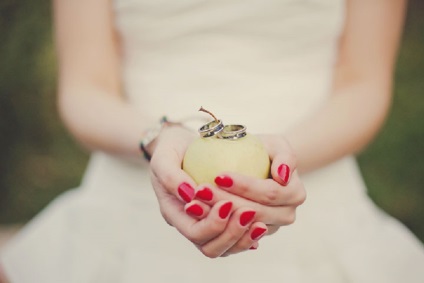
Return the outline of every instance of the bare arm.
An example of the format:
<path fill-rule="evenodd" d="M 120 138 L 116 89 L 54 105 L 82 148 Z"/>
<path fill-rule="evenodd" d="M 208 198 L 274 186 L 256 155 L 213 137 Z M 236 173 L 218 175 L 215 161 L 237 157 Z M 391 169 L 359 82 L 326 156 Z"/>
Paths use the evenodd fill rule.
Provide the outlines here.
<path fill-rule="evenodd" d="M 347 17 L 344 31 L 340 43 L 338 60 L 335 72 L 332 94 L 327 103 L 313 115 L 287 133 L 287 137 L 298 157 L 298 167 L 301 172 L 311 171 L 346 155 L 356 153 L 369 143 L 378 131 L 385 120 L 391 102 L 392 80 L 393 71 L 405 13 L 406 1 L 402 0 L 375 0 L 371 1 L 363 0 L 348 0 L 347 5 Z"/>
<path fill-rule="evenodd" d="M 96 0 L 85 1 L 81 0 L 54 0 L 54 17 L 56 42 L 59 58 L 59 105 L 60 113 L 67 127 L 79 142 L 91 149 L 95 149 L 128 156 L 138 154 L 138 144 L 146 127 L 151 121 L 146 122 L 141 113 L 138 113 L 134 107 L 127 103 L 121 92 L 120 77 L 120 57 L 117 38 L 113 26 L 113 13 L 110 1 Z"/>
<path fill-rule="evenodd" d="M 120 82 L 120 59 L 117 39 L 113 27 L 113 15 L 109 1 L 99 0 L 54 0 L 54 8 L 56 35 L 59 58 L 59 104 L 61 115 L 72 134 L 83 144 L 91 148 L 121 155 L 139 155 L 138 143 L 143 136 L 146 126 L 150 126 L 152 121 L 148 121 L 122 97 Z M 192 140 L 193 134 L 183 127 L 170 127 L 163 130 L 160 136 L 161 145 L 155 152 L 154 160 L 160 165 L 152 169 L 152 181 L 162 212 L 166 220 L 209 257 L 217 257 L 224 253 L 229 254 L 247 250 L 252 246 L 257 247 L 257 239 L 252 239 L 251 234 L 258 235 L 257 228 L 262 234 L 267 231 L 266 225 L 250 217 L 245 224 L 240 219 L 246 220 L 246 213 L 251 214 L 249 207 L 240 207 L 231 209 L 232 204 L 225 200 L 212 206 L 202 221 L 187 215 L 184 209 L 186 203 L 177 197 L 177 190 L 190 182 L 194 183 L 181 169 L 182 153 L 175 155 L 179 150 L 184 149 Z M 165 183 L 158 181 L 159 176 Z M 160 158 L 160 152 L 164 153 Z M 176 182 L 170 182 L 171 178 Z"/>

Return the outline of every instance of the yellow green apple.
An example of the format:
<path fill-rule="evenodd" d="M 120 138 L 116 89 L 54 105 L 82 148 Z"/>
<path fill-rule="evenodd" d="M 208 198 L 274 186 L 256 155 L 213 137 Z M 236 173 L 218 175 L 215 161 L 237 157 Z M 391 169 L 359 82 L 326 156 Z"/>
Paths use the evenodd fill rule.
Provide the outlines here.
<path fill-rule="evenodd" d="M 201 184 L 206 183 L 213 184 L 216 177 L 224 172 L 235 172 L 254 177 L 265 179 L 269 177 L 270 165 L 270 159 L 261 141 L 255 136 L 247 133 L 245 136 L 235 139 L 225 139 L 215 136 L 204 138 L 198 138 L 187 148 L 183 162 L 183 170 L 189 174 L 197 184 Z"/>

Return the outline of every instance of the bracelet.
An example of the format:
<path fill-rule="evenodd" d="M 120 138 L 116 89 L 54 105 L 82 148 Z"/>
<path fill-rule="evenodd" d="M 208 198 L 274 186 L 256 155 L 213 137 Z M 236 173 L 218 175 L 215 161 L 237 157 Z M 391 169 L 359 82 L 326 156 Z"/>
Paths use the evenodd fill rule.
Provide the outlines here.
<path fill-rule="evenodd" d="M 146 134 L 145 136 L 140 143 L 139 147 L 144 157 L 147 161 L 150 161 L 152 156 L 151 155 L 147 150 L 147 148 L 159 135 L 161 131 L 168 123 L 167 117 L 163 116 L 155 127 L 149 129 Z"/>

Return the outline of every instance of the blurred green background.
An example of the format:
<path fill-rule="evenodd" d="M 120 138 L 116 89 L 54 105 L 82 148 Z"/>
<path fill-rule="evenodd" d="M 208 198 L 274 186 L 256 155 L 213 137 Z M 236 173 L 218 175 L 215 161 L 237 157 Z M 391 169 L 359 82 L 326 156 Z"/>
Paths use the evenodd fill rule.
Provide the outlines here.
<path fill-rule="evenodd" d="M 58 116 L 55 103 L 56 75 L 55 57 L 52 36 L 50 1 L 44 0 L 1 0 L 0 5 L 0 200 L 0 224 L 22 223 L 28 220 L 62 191 L 78 186 L 89 156 L 80 149 L 65 130 Z M 424 242 L 424 129 L 423 125 L 424 117 L 424 1 L 416 0 L 409 3 L 408 14 L 395 79 L 395 91 L 393 108 L 386 124 L 377 138 L 358 158 L 365 180 L 369 187 L 369 194 L 385 211 L 401 220 Z"/>

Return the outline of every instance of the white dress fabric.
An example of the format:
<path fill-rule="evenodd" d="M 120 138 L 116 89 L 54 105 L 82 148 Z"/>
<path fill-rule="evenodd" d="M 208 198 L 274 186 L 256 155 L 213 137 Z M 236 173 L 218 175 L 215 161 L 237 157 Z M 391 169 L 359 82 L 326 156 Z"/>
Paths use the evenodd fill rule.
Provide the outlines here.
<path fill-rule="evenodd" d="M 377 208 L 368 196 L 354 158 L 348 157 L 302 177 L 308 193 L 307 201 L 298 209 L 297 220 L 293 225 L 283 227 L 274 235 L 261 239 L 259 249 L 224 258 L 207 259 L 186 239 L 163 221 L 150 183 L 147 163 L 126 160 L 99 152 L 93 154 L 81 186 L 60 196 L 22 230 L 1 253 L 1 262 L 12 283 L 165 282 L 327 282 L 374 282 L 424 282 L 424 253 L 422 245 L 403 225 Z M 152 122 L 166 114 L 172 120 L 192 121 L 192 116 L 199 116 L 197 110 L 201 105 L 211 110 L 226 123 L 243 123 L 250 133 L 282 132 L 303 119 L 325 102 L 329 94 L 338 40 L 344 21 L 344 2 L 340 0 L 154 0 L 117 0 L 113 3 L 116 14 L 116 27 L 121 36 L 124 63 L 122 72 L 125 90 L 129 100 Z"/>

